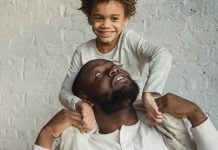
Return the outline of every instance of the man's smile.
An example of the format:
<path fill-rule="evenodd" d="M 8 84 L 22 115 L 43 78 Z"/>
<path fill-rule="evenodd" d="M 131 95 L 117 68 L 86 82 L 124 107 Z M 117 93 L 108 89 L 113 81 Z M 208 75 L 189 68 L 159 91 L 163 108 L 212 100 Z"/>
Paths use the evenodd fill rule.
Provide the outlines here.
<path fill-rule="evenodd" d="M 116 75 L 115 75 L 113 79 L 112 80 L 112 87 L 114 87 L 121 84 L 127 82 L 125 81 L 129 81 L 129 80 L 128 76 L 120 73 Z"/>

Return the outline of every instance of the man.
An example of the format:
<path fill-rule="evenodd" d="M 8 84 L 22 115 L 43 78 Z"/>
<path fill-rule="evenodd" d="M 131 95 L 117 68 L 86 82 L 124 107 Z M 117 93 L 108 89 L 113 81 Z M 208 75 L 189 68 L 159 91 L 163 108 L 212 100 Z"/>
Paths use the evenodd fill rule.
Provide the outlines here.
<path fill-rule="evenodd" d="M 161 133 L 157 131 L 155 127 L 146 125 L 139 120 L 138 119 L 136 112 L 132 105 L 136 98 L 139 91 L 137 84 L 133 81 L 128 73 L 115 65 L 110 61 L 100 59 L 89 62 L 83 66 L 77 76 L 73 85 L 73 90 L 74 94 L 82 98 L 88 99 L 94 106 L 94 111 L 99 129 L 91 134 L 82 134 L 77 130 L 67 128 L 70 126 L 80 126 L 82 129 L 82 117 L 78 112 L 67 110 L 60 111 L 54 118 L 49 121 L 41 131 L 36 141 L 35 150 L 38 149 L 42 150 L 47 149 L 51 149 L 54 139 L 62 134 L 61 139 L 60 149 L 83 150 L 83 149 L 96 150 L 106 149 L 107 150 L 118 150 L 122 149 L 127 150 L 129 149 L 134 150 L 168 150 L 167 146 L 163 139 Z M 191 122 L 193 128 L 191 130 L 198 150 L 214 150 L 218 148 L 218 135 L 216 130 L 208 118 L 204 114 L 200 108 L 195 104 L 180 97 L 173 94 L 166 94 L 166 95 L 157 99 L 157 104 L 161 113 L 168 113 L 177 117 L 186 118 Z M 210 135 L 210 138 L 205 136 Z"/>

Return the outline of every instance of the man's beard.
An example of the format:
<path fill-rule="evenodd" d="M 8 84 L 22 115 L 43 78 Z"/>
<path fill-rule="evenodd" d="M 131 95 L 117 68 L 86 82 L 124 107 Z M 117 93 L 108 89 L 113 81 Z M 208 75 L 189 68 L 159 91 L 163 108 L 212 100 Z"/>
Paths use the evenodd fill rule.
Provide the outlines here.
<path fill-rule="evenodd" d="M 117 90 L 113 92 L 111 96 L 110 96 L 107 94 L 102 95 L 96 98 L 96 102 L 100 105 L 102 109 L 105 113 L 110 114 L 117 112 L 132 105 L 133 103 L 136 99 L 139 92 L 139 88 L 135 81 L 132 81 L 132 83 L 129 87 L 125 87 Z"/>

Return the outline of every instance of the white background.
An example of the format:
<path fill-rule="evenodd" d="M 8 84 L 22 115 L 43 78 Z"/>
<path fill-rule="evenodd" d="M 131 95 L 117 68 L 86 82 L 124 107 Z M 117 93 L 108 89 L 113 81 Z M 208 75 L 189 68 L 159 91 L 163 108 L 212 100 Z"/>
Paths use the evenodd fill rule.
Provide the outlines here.
<path fill-rule="evenodd" d="M 58 99 L 58 95 L 61 84 L 67 72 L 72 55 L 76 47 L 83 42 L 95 37 L 94 36 L 84 14 L 77 9 L 80 5 L 80 0 L 0 0 L 0 150 L 27 150 L 31 148 L 40 129 L 61 107 Z M 200 105 L 207 114 L 211 117 L 214 124 L 218 127 L 218 57 L 218 0 L 139 0 L 137 6 L 137 13 L 128 26 L 133 29 L 150 42 L 164 46 L 173 54 L 173 64 L 169 78 L 166 84 L 166 91 L 170 91 L 194 101 Z"/>

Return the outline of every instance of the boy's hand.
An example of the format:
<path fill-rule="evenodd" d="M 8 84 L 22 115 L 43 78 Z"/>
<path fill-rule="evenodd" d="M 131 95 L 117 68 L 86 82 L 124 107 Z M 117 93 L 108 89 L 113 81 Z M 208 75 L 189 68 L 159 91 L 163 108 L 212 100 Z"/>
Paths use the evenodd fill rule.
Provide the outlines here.
<path fill-rule="evenodd" d="M 143 92 L 142 97 L 143 103 L 145 108 L 147 112 L 147 116 L 150 121 L 154 123 L 158 123 L 156 124 L 162 123 L 163 119 L 163 115 L 160 111 L 159 113 L 158 107 L 153 97 L 152 98 L 152 94 L 148 92 Z"/>
<path fill-rule="evenodd" d="M 77 102 L 78 109 L 83 117 L 82 121 L 83 127 L 83 132 L 90 132 L 94 127 L 96 123 L 95 116 L 94 117 L 93 107 L 92 109 L 91 104 L 86 103 L 88 102 L 82 101 L 78 101 L 80 102 Z"/>

